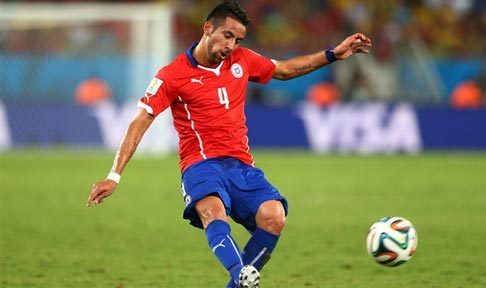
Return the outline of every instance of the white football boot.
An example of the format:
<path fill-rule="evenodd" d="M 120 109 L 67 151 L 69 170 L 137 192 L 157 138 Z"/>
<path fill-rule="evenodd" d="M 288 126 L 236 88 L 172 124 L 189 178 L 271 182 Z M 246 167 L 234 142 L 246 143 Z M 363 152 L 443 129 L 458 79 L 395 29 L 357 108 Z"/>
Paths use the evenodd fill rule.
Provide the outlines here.
<path fill-rule="evenodd" d="M 239 288 L 259 288 L 260 286 L 260 274 L 256 268 L 252 266 L 248 265 L 245 265 L 241 270 L 239 276 Z"/>

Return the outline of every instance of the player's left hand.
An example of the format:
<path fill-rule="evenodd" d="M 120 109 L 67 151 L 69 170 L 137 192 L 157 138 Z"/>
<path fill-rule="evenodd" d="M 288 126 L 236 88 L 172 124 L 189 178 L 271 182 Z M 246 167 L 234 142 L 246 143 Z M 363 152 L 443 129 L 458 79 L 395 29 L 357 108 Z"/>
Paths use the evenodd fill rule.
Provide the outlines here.
<path fill-rule="evenodd" d="M 333 49 L 337 60 L 341 60 L 345 59 L 356 53 L 365 53 L 365 54 L 369 53 L 369 49 L 372 45 L 371 39 L 367 37 L 361 33 L 357 33 L 348 37 L 337 46 Z"/>

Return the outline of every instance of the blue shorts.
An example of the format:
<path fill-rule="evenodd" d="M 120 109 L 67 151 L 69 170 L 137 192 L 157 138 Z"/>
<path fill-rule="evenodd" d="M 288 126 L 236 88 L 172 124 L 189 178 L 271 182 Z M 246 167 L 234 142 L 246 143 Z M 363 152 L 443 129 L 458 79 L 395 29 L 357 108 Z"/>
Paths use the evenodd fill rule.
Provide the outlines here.
<path fill-rule="evenodd" d="M 207 196 L 212 195 L 218 196 L 222 201 L 226 209 L 226 213 L 236 222 L 242 224 L 247 230 L 252 231 L 256 230 L 255 216 L 261 204 L 266 201 L 271 200 L 278 200 L 282 202 L 286 215 L 288 210 L 288 205 L 286 199 L 281 196 L 278 190 L 265 179 L 263 172 L 259 169 L 246 164 L 234 158 L 227 157 L 223 158 L 214 158 L 201 161 L 187 168 L 182 175 L 182 185 L 181 189 L 186 205 L 182 218 L 190 220 L 190 224 L 199 228 L 203 228 L 202 224 L 195 209 L 195 204 L 200 200 Z"/>

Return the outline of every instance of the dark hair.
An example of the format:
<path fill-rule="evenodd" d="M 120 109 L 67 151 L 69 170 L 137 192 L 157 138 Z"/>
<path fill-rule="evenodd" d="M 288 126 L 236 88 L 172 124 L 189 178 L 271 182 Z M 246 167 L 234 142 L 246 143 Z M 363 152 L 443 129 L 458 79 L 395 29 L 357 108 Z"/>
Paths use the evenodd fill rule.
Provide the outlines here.
<path fill-rule="evenodd" d="M 210 21 L 216 26 L 218 26 L 220 22 L 225 20 L 228 17 L 235 19 L 246 27 L 250 25 L 251 23 L 245 10 L 241 8 L 239 4 L 235 1 L 231 1 L 227 0 L 215 7 L 207 17 L 206 21 Z"/>

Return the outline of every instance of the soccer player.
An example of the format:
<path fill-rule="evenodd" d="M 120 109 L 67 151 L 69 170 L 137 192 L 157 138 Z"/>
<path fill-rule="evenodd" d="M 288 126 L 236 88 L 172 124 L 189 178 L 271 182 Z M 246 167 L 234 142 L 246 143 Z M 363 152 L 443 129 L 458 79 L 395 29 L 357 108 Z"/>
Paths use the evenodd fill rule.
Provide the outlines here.
<path fill-rule="evenodd" d="M 248 81 L 266 83 L 271 79 L 288 80 L 308 73 L 337 60 L 345 59 L 356 53 L 368 53 L 372 41 L 364 35 L 359 33 L 348 37 L 336 47 L 283 61 L 269 59 L 241 46 L 250 23 L 246 13 L 235 1 L 224 1 L 211 12 L 203 26 L 203 34 L 200 40 L 158 72 L 138 104 L 139 109 L 129 126 L 117 152 L 111 170 L 106 179 L 94 184 L 86 204 L 98 204 L 114 192 L 122 173 L 143 135 L 157 115 L 170 106 L 175 127 L 179 135 L 179 149 L 183 199 L 186 205 L 183 215 L 193 226 L 204 229 L 210 247 L 231 277 L 227 287 L 259 287 L 259 272 L 267 262 L 276 246 L 285 223 L 288 209 L 287 202 L 277 189 L 266 180 L 262 171 L 256 167 L 249 149 L 244 110 L 245 98 Z M 251 237 L 242 252 L 231 236 L 228 215 L 251 232 Z"/>

